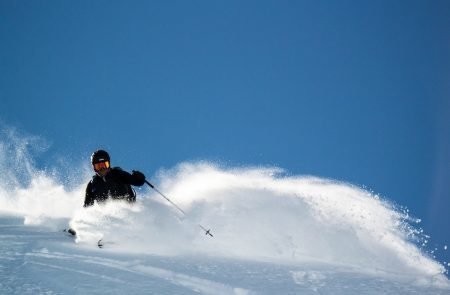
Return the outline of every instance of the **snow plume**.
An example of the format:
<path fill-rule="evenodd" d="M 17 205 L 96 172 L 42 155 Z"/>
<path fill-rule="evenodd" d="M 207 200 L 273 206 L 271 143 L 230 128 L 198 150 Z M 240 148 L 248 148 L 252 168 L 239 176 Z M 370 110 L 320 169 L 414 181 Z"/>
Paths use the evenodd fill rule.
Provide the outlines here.
<path fill-rule="evenodd" d="M 161 172 L 156 179 L 159 189 L 186 212 L 186 217 L 154 192 L 150 191 L 133 206 L 118 202 L 95 206 L 85 210 L 79 210 L 72 221 L 72 226 L 78 230 L 80 244 L 93 245 L 99 238 L 114 245 L 110 251 L 141 252 L 162 255 L 203 255 L 292 264 L 310 262 L 317 262 L 348 267 L 377 275 L 397 276 L 409 279 L 419 278 L 426 283 L 447 284 L 444 267 L 422 253 L 410 239 L 419 238 L 419 231 L 409 224 L 407 214 L 395 210 L 393 206 L 362 189 L 343 183 L 313 177 L 283 176 L 281 169 L 267 168 L 245 168 L 227 169 L 208 163 L 185 163 L 169 171 Z M 212 230 L 213 238 L 204 235 L 198 224 Z"/>
<path fill-rule="evenodd" d="M 11 215 L 16 215 L 23 216 L 25 224 L 46 225 L 56 228 L 68 222 L 66 220 L 72 216 L 76 209 L 82 201 L 82 192 L 80 188 L 69 191 L 64 187 L 63 182 L 54 170 L 38 170 L 33 160 L 36 154 L 42 153 L 48 148 L 48 144 L 41 137 L 25 135 L 12 128 L 3 128 L 0 132 L 0 170 L 1 174 L 0 183 L 0 213 Z"/>
<path fill-rule="evenodd" d="M 138 201 L 132 205 L 122 202 L 111 202 L 82 209 L 85 186 L 90 177 L 87 169 L 81 168 L 78 185 L 69 187 L 51 172 L 37 170 L 31 160 L 29 137 L 20 139 L 11 133 L 2 133 L 0 143 L 0 168 L 3 174 L 0 184 L 0 214 L 22 216 L 26 225 L 44 227 L 59 231 L 70 226 L 78 232 L 77 246 L 96 249 L 98 240 L 102 239 L 105 244 L 104 251 L 128 253 L 142 253 L 155 255 L 227 257 L 256 261 L 296 265 L 319 264 L 382 277 L 396 278 L 404 282 L 417 281 L 424 285 L 449 286 L 444 267 L 423 253 L 415 244 L 422 236 L 408 215 L 363 189 L 347 184 L 314 177 L 286 176 L 281 169 L 256 167 L 238 168 L 226 168 L 210 163 L 183 163 L 170 170 L 161 171 L 150 180 L 187 214 L 182 214 L 154 191 L 145 189 L 138 190 Z M 199 224 L 212 231 L 214 238 L 205 236 Z M 24 168 L 16 171 L 17 163 L 21 163 Z M 301 274 L 295 274 L 298 280 L 305 277 Z"/>
<path fill-rule="evenodd" d="M 2 183 L 8 187 L 14 187 L 21 186 L 21 184 L 29 182 L 36 171 L 34 164 L 32 155 L 36 152 L 43 151 L 46 147 L 46 142 L 36 136 L 27 136 L 19 134 L 17 130 L 10 128 L 5 128 L 0 131 L 0 170 L 2 175 L 1 179 Z"/>

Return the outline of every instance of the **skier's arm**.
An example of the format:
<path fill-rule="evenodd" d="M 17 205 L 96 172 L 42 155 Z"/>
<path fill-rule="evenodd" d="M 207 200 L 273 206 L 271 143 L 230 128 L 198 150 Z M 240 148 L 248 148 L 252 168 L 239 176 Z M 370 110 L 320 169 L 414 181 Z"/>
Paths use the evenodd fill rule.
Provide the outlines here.
<path fill-rule="evenodd" d="M 118 170 L 118 173 L 121 180 L 125 183 L 136 186 L 142 186 L 145 182 L 145 175 L 142 173 L 138 171 L 135 171 L 133 170 L 132 174 L 122 170 Z"/>

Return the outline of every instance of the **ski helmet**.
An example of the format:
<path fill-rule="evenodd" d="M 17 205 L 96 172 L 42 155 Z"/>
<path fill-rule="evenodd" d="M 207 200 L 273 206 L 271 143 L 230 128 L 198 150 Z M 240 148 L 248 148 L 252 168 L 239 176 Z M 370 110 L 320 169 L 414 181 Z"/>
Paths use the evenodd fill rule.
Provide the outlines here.
<path fill-rule="evenodd" d="M 106 151 L 102 150 L 96 150 L 91 156 L 91 163 L 93 164 L 101 162 L 110 161 L 110 157 L 108 153 Z"/>

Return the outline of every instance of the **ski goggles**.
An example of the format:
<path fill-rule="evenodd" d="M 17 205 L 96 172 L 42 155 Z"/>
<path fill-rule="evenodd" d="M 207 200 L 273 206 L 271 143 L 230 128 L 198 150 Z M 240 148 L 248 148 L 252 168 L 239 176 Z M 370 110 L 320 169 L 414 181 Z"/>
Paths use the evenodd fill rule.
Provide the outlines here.
<path fill-rule="evenodd" d="M 103 162 L 95 163 L 93 164 L 94 170 L 99 171 L 103 169 L 107 169 L 110 168 L 110 162 L 108 161 Z"/>

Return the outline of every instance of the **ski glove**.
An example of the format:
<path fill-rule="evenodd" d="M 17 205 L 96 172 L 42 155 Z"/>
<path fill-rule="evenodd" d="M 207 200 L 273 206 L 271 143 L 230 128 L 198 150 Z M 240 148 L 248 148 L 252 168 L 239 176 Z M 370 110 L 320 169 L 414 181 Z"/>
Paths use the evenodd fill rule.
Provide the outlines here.
<path fill-rule="evenodd" d="M 132 172 L 132 176 L 135 180 L 136 184 L 139 185 L 139 186 L 144 184 L 145 182 L 145 175 L 142 173 L 138 171 L 133 170 Z"/>

